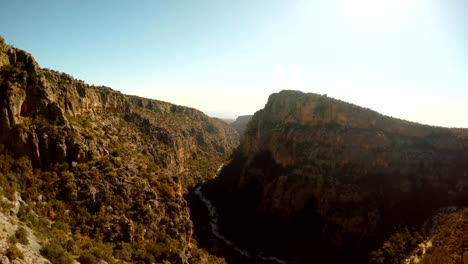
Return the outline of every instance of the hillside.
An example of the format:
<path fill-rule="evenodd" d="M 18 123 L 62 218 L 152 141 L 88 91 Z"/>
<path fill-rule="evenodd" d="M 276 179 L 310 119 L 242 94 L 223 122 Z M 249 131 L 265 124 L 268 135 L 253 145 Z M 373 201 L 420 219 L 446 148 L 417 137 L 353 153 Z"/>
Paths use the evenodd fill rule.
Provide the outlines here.
<path fill-rule="evenodd" d="M 190 188 L 210 178 L 238 143 L 238 134 L 221 120 L 210 118 L 198 110 L 160 101 L 125 95 L 106 87 L 89 85 L 64 73 L 41 68 L 32 56 L 26 52 L 10 46 L 0 41 L 0 194 L 2 198 L 2 212 L 7 215 L 10 222 L 28 226 L 38 238 L 41 245 L 41 254 L 53 263 L 72 263 L 73 258 L 83 264 L 104 261 L 111 263 L 217 263 L 222 261 L 198 248 L 192 236 L 192 225 L 184 196 Z M 5 254 L 17 246 L 13 239 L 0 254 Z M 19 254 L 10 258 L 22 259 Z"/>
<path fill-rule="evenodd" d="M 294 263 L 363 263 L 368 261 L 370 252 L 376 249 L 398 228 L 406 227 L 410 230 L 417 230 L 438 208 L 453 205 L 466 206 L 468 202 L 468 130 L 427 126 L 381 115 L 374 111 L 324 96 L 293 91 L 284 91 L 271 95 L 264 109 L 257 112 L 249 123 L 240 146 L 233 158 L 222 171 L 220 177 L 206 184 L 202 189 L 219 210 L 221 230 L 227 237 L 243 247 L 256 252 L 266 252 Z"/>

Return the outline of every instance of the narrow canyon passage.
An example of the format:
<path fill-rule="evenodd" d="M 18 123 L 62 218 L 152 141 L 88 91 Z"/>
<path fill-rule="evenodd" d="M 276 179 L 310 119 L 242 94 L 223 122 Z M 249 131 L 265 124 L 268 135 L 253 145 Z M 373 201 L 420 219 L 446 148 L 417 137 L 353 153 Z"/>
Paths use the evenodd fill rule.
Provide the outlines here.
<path fill-rule="evenodd" d="M 194 192 L 195 196 L 202 202 L 206 209 L 208 214 L 208 222 L 210 229 L 211 234 L 221 243 L 236 255 L 239 255 L 232 258 L 237 259 L 245 259 L 250 262 L 254 263 L 277 264 L 287 264 L 288 262 L 273 256 L 267 256 L 261 253 L 254 253 L 247 250 L 243 248 L 238 247 L 235 243 L 224 236 L 220 231 L 218 220 L 218 210 L 211 202 L 203 193 L 202 186 L 198 186 Z M 226 257 L 229 264 L 236 263 L 228 257 Z"/>

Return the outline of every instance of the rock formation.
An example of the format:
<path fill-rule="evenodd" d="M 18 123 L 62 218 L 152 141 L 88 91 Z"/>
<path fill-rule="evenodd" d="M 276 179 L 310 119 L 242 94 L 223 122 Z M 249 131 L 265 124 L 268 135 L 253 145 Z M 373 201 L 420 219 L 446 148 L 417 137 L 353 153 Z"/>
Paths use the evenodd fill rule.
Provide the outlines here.
<path fill-rule="evenodd" d="M 357 263 L 364 263 L 369 251 L 398 226 L 411 226 L 419 224 L 430 215 L 432 211 L 442 206 L 467 204 L 468 200 L 468 130 L 433 127 L 405 121 L 381 115 L 373 111 L 324 96 L 293 91 L 284 91 L 271 95 L 264 109 L 257 112 L 249 123 L 240 146 L 232 160 L 223 170 L 220 177 L 206 186 L 206 193 L 216 202 L 220 212 L 222 231 L 235 240 L 255 249 L 277 253 L 280 257 L 303 263 L 333 263 L 346 260 Z"/>
<path fill-rule="evenodd" d="M 252 115 L 245 115 L 243 116 L 239 116 L 234 122 L 230 123 L 230 127 L 231 125 L 238 133 L 239 135 L 241 139 L 246 128 L 248 123 L 251 119 L 252 117 Z"/>
<path fill-rule="evenodd" d="M 197 150 L 195 146 L 222 153 L 227 153 L 236 143 L 236 135 L 226 126 L 217 120 L 209 118 L 198 110 L 159 101 L 125 95 L 106 87 L 93 87 L 66 74 L 46 69 L 41 69 L 30 54 L 3 44 L 0 48 L 0 65 L 2 72 L 0 79 L 1 94 L 0 109 L 0 142 L 6 143 L 17 153 L 30 155 L 35 163 L 41 167 L 47 166 L 50 162 L 65 161 L 85 161 L 90 159 L 91 152 L 100 157 L 107 153 L 105 144 L 101 145 L 93 145 L 97 142 L 87 142 L 73 120 L 83 118 L 93 122 L 99 122 L 100 116 L 115 115 L 120 115 L 127 118 L 128 122 L 140 122 L 135 120 L 146 115 L 148 119 L 162 117 L 183 117 L 187 119 L 180 124 L 154 124 L 158 130 L 166 130 L 167 138 L 165 143 L 176 149 L 174 155 L 169 162 L 175 163 L 176 158 L 179 167 L 174 169 L 174 173 L 180 172 L 186 169 L 183 165 L 193 156 L 197 154 Z M 41 122 L 51 123 L 58 128 L 61 135 L 53 138 L 41 129 Z"/>

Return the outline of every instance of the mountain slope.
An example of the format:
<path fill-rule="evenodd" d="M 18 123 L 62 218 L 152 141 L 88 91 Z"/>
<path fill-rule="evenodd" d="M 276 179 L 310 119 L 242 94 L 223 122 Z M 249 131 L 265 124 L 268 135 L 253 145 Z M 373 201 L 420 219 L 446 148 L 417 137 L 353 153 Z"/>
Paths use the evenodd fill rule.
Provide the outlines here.
<path fill-rule="evenodd" d="M 147 263 L 168 261 L 172 263 L 207 262 L 210 258 L 201 250 L 197 250 L 192 234 L 188 208 L 183 196 L 187 189 L 211 177 L 219 165 L 230 155 L 231 151 L 238 143 L 238 135 L 233 129 L 219 120 L 210 118 L 198 110 L 155 100 L 125 95 L 106 87 L 96 87 L 75 79 L 66 74 L 41 68 L 30 54 L 1 42 L 0 48 L 0 175 L 1 195 L 8 199 L 2 207 L 6 210 L 19 199 L 24 202 L 20 210 L 12 214 L 41 234 L 50 234 L 44 238 L 44 254 L 55 263 L 63 263 L 67 257 L 79 257 L 80 263 L 93 263 L 99 259 L 113 262 L 120 260 L 138 263 Z M 60 261 L 57 256 L 64 256 Z"/>
<path fill-rule="evenodd" d="M 271 95 L 265 108 L 255 113 L 245 132 L 241 145 L 231 161 L 223 170 L 220 177 L 205 186 L 206 192 L 219 208 L 221 227 L 227 236 L 251 249 L 270 252 L 299 263 L 336 263 L 343 261 L 362 263 L 367 259 L 368 253 L 399 226 L 417 226 L 430 216 L 432 211 L 442 206 L 468 203 L 468 131 L 427 126 L 387 117 L 366 109 L 324 96 L 293 91 L 283 91 Z"/>

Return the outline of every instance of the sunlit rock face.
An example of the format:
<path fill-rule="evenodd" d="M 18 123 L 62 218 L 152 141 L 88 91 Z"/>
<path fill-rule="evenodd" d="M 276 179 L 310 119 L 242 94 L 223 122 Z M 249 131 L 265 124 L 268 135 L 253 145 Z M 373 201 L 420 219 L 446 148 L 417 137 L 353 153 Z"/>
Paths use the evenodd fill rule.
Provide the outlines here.
<path fill-rule="evenodd" d="M 468 165 L 468 131 L 427 126 L 388 117 L 358 106 L 316 94 L 307 94 L 296 91 L 283 91 L 271 95 L 265 108 L 256 113 L 248 125 L 238 151 L 231 162 L 226 167 L 217 181 L 210 185 L 211 195 L 219 198 L 218 207 L 225 208 L 229 205 L 231 209 L 220 212 L 224 229 L 239 240 L 243 240 L 241 229 L 248 230 L 248 237 L 267 248 L 282 252 L 293 259 L 307 263 L 325 252 L 332 252 L 334 257 L 352 256 L 362 261 L 368 249 L 396 226 L 417 224 L 428 216 L 432 210 L 441 206 L 467 203 Z"/>
<path fill-rule="evenodd" d="M 91 159 L 109 154 L 107 150 L 110 136 L 104 134 L 102 140 L 90 140 L 87 129 L 98 131 L 104 126 L 112 126 L 117 129 L 121 120 L 140 126 L 152 127 L 144 133 L 154 134 L 156 144 L 162 144 L 174 150 L 164 157 L 166 164 L 171 167 L 174 174 L 187 170 L 187 163 L 195 157 L 211 152 L 225 154 L 238 144 L 238 136 L 234 130 L 220 121 L 209 117 L 197 110 L 160 101 L 125 95 L 109 88 L 89 85 L 66 74 L 41 68 L 30 54 L 2 43 L 0 47 L 0 144 L 5 144 L 16 153 L 31 156 L 36 166 L 45 167 L 52 163 L 66 161 L 84 162 Z M 54 125 L 55 131 L 43 129 Z M 89 127 L 83 127 L 85 122 Z"/>
<path fill-rule="evenodd" d="M 116 262 L 143 263 L 140 248 L 131 245 L 149 245 L 155 250 L 145 250 L 144 263 L 207 263 L 197 261 L 207 257 L 207 253 L 196 249 L 187 203 L 184 198 L 190 188 L 210 178 L 238 144 L 238 134 L 232 127 L 197 110 L 160 101 L 125 95 L 110 88 L 89 85 L 64 73 L 41 68 L 30 54 L 0 42 L 0 162 L 1 196 L 8 190 L 20 193 L 30 208 L 37 208 L 38 204 L 48 209 L 60 203 L 61 211 L 53 212 L 53 217 L 60 214 L 61 219 L 53 219 L 57 226 L 64 227 L 63 234 L 79 233 L 94 243 L 104 241 L 110 250 L 124 244 L 129 250 L 124 257 L 114 254 Z M 55 225 L 44 236 L 44 245 L 59 239 L 50 236 Z M 33 213 L 44 218 L 50 217 L 46 210 L 38 210 Z"/>

